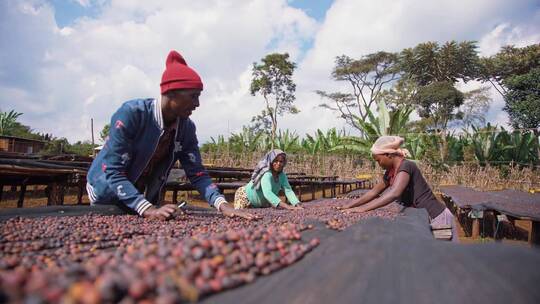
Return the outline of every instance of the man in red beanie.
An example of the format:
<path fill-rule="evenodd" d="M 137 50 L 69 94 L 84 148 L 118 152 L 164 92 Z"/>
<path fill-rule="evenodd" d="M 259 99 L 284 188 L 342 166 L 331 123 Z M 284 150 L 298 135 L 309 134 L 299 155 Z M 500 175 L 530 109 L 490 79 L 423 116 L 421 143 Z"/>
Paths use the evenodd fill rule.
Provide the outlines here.
<path fill-rule="evenodd" d="M 156 206 L 162 201 L 160 195 L 174 163 L 179 160 L 189 180 L 213 207 L 230 217 L 238 216 L 248 219 L 256 219 L 256 216 L 245 211 L 234 209 L 225 199 L 211 180 L 202 164 L 194 123 L 188 118 L 199 105 L 199 96 L 204 86 L 198 74 L 188 66 L 183 57 L 177 51 L 170 51 L 166 61 L 166 68 L 163 74 L 161 84 L 161 99 L 138 99 L 125 102 L 112 117 L 109 137 L 104 146 L 90 167 L 87 177 L 87 193 L 92 204 L 104 204 L 118 202 L 128 207 L 143 217 L 161 219 L 169 219 L 177 209 L 176 205 L 168 204 L 160 207 Z"/>

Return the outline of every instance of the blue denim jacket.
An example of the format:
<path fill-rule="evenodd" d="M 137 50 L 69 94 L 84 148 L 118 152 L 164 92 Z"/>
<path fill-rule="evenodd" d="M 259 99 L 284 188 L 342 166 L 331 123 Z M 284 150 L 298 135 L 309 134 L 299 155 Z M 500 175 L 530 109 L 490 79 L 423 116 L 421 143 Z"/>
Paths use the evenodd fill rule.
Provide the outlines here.
<path fill-rule="evenodd" d="M 208 175 L 202 164 L 194 123 L 189 119 L 179 119 L 173 144 L 170 148 L 170 153 L 161 162 L 154 164 L 144 196 L 134 185 L 151 159 L 156 149 L 164 127 L 161 108 L 161 99 L 136 99 L 124 103 L 113 115 L 111 120 L 109 137 L 89 169 L 87 177 L 87 190 L 91 204 L 121 202 L 141 215 L 150 207 L 159 200 L 159 195 L 176 160 L 179 160 L 189 180 L 205 198 L 211 206 L 216 206 L 226 201 Z"/>

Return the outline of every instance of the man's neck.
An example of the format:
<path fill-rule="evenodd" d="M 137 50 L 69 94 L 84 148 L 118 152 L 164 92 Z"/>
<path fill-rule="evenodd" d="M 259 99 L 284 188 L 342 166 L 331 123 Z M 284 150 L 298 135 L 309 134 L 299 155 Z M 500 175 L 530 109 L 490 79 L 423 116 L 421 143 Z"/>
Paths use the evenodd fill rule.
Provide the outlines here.
<path fill-rule="evenodd" d="M 166 95 L 162 95 L 161 98 L 161 108 L 164 125 L 164 128 L 170 128 L 175 125 L 176 120 L 177 122 L 178 117 L 172 114 L 172 111 L 169 110 L 169 100 Z"/>

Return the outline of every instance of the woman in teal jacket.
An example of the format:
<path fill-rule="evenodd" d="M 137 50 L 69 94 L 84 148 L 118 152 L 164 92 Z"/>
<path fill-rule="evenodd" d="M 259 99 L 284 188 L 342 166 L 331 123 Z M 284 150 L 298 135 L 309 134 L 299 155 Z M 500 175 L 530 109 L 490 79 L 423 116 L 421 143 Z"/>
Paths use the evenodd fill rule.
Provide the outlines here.
<path fill-rule="evenodd" d="M 278 149 L 274 149 L 267 153 L 265 157 L 259 162 L 252 175 L 250 182 L 245 186 L 239 188 L 235 194 L 235 198 L 234 205 L 235 209 L 241 209 L 251 207 L 257 208 L 266 207 L 279 207 L 290 210 L 301 209 L 299 205 L 299 201 L 289 183 L 286 174 L 282 171 L 286 164 L 286 154 L 282 151 Z M 283 189 L 286 197 L 290 204 L 288 204 L 278 196 L 280 189 Z"/>

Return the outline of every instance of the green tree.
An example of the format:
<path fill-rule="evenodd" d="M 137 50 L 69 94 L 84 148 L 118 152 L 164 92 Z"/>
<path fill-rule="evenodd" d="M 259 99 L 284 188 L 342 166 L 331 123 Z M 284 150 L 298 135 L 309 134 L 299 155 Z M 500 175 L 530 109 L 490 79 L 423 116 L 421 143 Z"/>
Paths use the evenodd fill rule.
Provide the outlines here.
<path fill-rule="evenodd" d="M 458 111 L 459 107 L 464 103 L 464 94 L 455 88 L 451 82 L 435 82 L 421 87 L 420 88 L 416 96 L 415 102 L 418 106 L 418 113 L 420 117 L 432 119 L 434 129 L 446 130 L 448 126 L 448 122 L 453 119 L 461 117 L 462 113 Z"/>
<path fill-rule="evenodd" d="M 536 68 L 525 74 L 509 77 L 504 82 L 507 89 L 506 98 L 506 103 L 504 110 L 508 112 L 511 122 L 514 128 L 535 128 L 537 134 L 539 133 L 540 123 L 540 68 Z"/>
<path fill-rule="evenodd" d="M 405 76 L 413 80 L 420 86 L 425 86 L 435 82 L 446 82 L 455 83 L 460 80 L 465 82 L 478 78 L 480 67 L 476 43 L 472 41 L 465 41 L 458 43 L 454 41 L 450 41 L 441 46 L 435 42 L 430 42 L 422 43 L 413 48 L 404 49 L 401 53 L 401 66 L 405 73 Z"/>
<path fill-rule="evenodd" d="M 293 73 L 296 67 L 296 63 L 289 61 L 289 53 L 280 54 L 276 53 L 265 56 L 260 64 L 256 63 L 253 64 L 252 74 L 253 78 L 251 82 L 250 93 L 254 96 L 258 94 L 262 95 L 264 99 L 266 107 L 260 114 L 252 119 L 255 129 L 270 130 L 271 138 L 271 142 L 274 143 L 278 124 L 278 116 L 282 116 L 286 113 L 296 114 L 300 111 L 294 106 L 296 86 L 292 79 Z"/>
<path fill-rule="evenodd" d="M 463 113 L 459 111 L 459 107 L 463 104 L 465 95 L 454 87 L 457 81 L 467 81 L 477 79 L 480 74 L 480 66 L 476 43 L 472 41 L 464 41 L 459 43 L 451 41 L 440 46 L 435 42 L 422 43 L 413 48 L 406 49 L 401 52 L 401 65 L 405 77 L 415 82 L 418 86 L 418 90 L 415 96 L 415 103 L 420 116 L 432 122 L 431 127 L 436 130 L 442 141 L 442 147 L 440 151 L 441 161 L 444 161 L 448 153 L 447 128 L 450 120 L 462 117 Z"/>
<path fill-rule="evenodd" d="M 363 56 L 362 58 L 357 60 L 345 55 L 336 57 L 335 66 L 332 72 L 332 78 L 337 81 L 344 81 L 348 83 L 352 89 L 352 93 L 345 93 L 339 92 L 329 93 L 319 90 L 315 91 L 318 95 L 331 101 L 320 104 L 321 107 L 338 112 L 343 119 L 350 125 L 355 128 L 361 130 L 361 126 L 357 124 L 357 116 L 364 120 L 367 118 L 369 109 L 375 104 L 386 87 L 390 85 L 400 77 L 400 71 L 398 61 L 398 54 L 385 52 L 378 52 Z"/>
<path fill-rule="evenodd" d="M 458 122 L 466 128 L 470 126 L 484 126 L 486 123 L 486 119 L 485 115 L 489 108 L 491 101 L 492 101 L 489 95 L 489 86 L 484 86 L 477 89 L 472 90 L 464 93 L 464 102 L 462 106 L 462 119 Z"/>
<path fill-rule="evenodd" d="M 17 125 L 17 118 L 22 115 L 22 113 L 14 112 L 16 111 L 12 110 L 8 112 L 6 112 L 0 111 L 0 135 L 13 135 L 12 133 Z"/>
<path fill-rule="evenodd" d="M 110 125 L 108 122 L 103 128 L 100 133 L 100 137 L 103 142 L 107 141 L 106 140 L 109 135 L 110 129 Z"/>
<path fill-rule="evenodd" d="M 480 58 L 480 64 L 481 72 L 479 76 L 480 80 L 488 82 L 505 98 L 508 91 L 508 87 L 505 83 L 506 80 L 514 76 L 526 74 L 532 70 L 540 67 L 540 44 L 534 44 L 521 48 L 517 48 L 513 46 L 505 46 L 495 55 L 488 57 Z"/>

